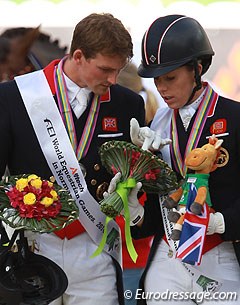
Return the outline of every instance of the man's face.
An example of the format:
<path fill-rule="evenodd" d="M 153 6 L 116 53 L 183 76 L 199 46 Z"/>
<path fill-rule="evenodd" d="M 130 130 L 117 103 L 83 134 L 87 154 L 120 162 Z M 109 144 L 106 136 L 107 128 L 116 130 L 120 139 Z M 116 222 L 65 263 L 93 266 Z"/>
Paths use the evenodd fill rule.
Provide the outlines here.
<path fill-rule="evenodd" d="M 120 71 L 127 63 L 127 59 L 121 57 L 117 55 L 111 56 L 98 53 L 95 58 L 86 59 L 84 55 L 82 54 L 78 62 L 77 72 L 75 76 L 74 82 L 76 82 L 79 86 L 83 87 L 87 87 L 97 95 L 102 95 L 106 93 L 111 85 L 116 84 L 118 75 Z"/>

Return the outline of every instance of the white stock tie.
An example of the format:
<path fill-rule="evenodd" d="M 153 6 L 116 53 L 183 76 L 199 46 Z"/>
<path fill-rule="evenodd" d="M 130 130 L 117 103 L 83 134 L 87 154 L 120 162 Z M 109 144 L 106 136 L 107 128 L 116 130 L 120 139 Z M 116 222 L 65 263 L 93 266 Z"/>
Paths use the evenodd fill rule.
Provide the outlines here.
<path fill-rule="evenodd" d="M 83 88 L 81 89 L 80 89 L 76 96 L 76 97 L 71 103 L 72 108 L 77 118 L 80 118 L 81 114 L 82 115 L 86 108 L 88 103 L 88 98 L 90 91 L 91 90 Z"/>
<path fill-rule="evenodd" d="M 191 107 L 187 107 L 189 108 L 183 108 L 179 109 L 179 113 L 183 123 L 185 130 L 187 130 L 192 117 L 194 115 L 195 111 L 195 109 Z"/>
<path fill-rule="evenodd" d="M 206 89 L 206 87 L 204 90 L 198 98 L 191 104 L 183 107 L 179 109 L 179 113 L 182 120 L 185 131 L 187 131 L 188 127 L 192 117 L 193 117 L 199 106 L 199 105 L 201 102 L 203 100 Z"/>

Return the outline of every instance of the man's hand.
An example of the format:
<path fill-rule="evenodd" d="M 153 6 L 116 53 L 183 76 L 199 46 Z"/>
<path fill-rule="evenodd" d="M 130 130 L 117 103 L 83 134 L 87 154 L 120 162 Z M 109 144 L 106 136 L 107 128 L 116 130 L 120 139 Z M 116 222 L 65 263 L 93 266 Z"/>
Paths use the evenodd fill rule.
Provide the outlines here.
<path fill-rule="evenodd" d="M 130 134 L 132 142 L 136 145 L 141 147 L 144 150 L 150 150 L 155 151 L 161 149 L 163 146 L 171 143 L 171 140 L 167 138 L 166 139 L 162 139 L 160 135 L 156 132 L 152 130 L 148 127 L 140 127 L 138 121 L 134 118 L 132 118 L 130 122 Z"/>
<path fill-rule="evenodd" d="M 119 172 L 117 172 L 113 178 L 112 178 L 108 187 L 108 188 L 107 192 L 104 192 L 103 195 L 104 198 L 108 197 L 108 196 L 116 190 L 117 185 L 118 181 L 119 183 L 121 178 L 121 173 Z"/>
<path fill-rule="evenodd" d="M 220 212 L 215 212 L 217 213 L 210 213 L 209 217 L 209 221 L 206 235 L 211 235 L 215 233 L 223 234 L 225 231 L 225 224 L 223 216 Z"/>
<path fill-rule="evenodd" d="M 137 195 L 142 186 L 142 182 L 138 182 L 135 187 L 131 190 L 128 196 L 128 204 L 130 216 L 130 226 L 133 226 L 140 222 L 144 215 L 144 210 L 143 206 L 139 203 Z M 104 192 L 103 197 L 105 198 L 115 191 L 117 186 L 117 184 L 120 180 L 121 178 L 121 174 L 119 171 L 112 179 L 110 182 L 107 192 Z M 124 210 L 120 213 L 123 214 Z"/>

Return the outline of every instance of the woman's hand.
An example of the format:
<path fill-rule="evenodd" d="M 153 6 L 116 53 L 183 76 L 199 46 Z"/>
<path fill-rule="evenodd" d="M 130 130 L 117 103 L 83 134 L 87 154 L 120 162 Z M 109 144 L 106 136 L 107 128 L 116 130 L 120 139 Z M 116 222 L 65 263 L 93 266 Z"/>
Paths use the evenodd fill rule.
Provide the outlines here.
<path fill-rule="evenodd" d="M 171 139 L 166 138 L 162 139 L 160 135 L 156 132 L 146 126 L 144 127 L 140 127 L 138 121 L 134 118 L 132 118 L 130 122 L 130 133 L 131 139 L 133 143 L 134 144 L 140 147 L 144 150 L 148 150 L 155 151 L 159 150 L 164 146 L 169 144 L 172 142 Z"/>

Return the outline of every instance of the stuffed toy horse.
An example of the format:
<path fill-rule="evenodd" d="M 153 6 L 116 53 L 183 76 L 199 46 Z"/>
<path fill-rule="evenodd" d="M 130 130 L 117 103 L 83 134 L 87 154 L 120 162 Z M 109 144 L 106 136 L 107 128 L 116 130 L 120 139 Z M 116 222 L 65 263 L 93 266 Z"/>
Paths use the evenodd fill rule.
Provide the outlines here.
<path fill-rule="evenodd" d="M 201 214 L 202 208 L 205 202 L 211 207 L 211 202 L 208 187 L 208 183 L 209 173 L 217 169 L 217 162 L 223 140 L 218 140 L 215 135 L 214 135 L 209 138 L 209 143 L 199 148 L 194 149 L 186 156 L 185 163 L 187 168 L 193 171 L 193 173 L 188 173 L 185 178 L 184 183 L 174 192 L 167 197 L 163 203 L 163 206 L 171 210 L 168 215 L 168 219 L 175 224 L 172 232 L 171 239 L 174 240 L 179 240 L 181 233 L 184 220 L 184 216 L 186 209 L 186 203 L 191 200 L 190 210 L 193 214 L 197 215 Z M 190 189 L 194 185 L 195 191 L 193 195 Z"/>

